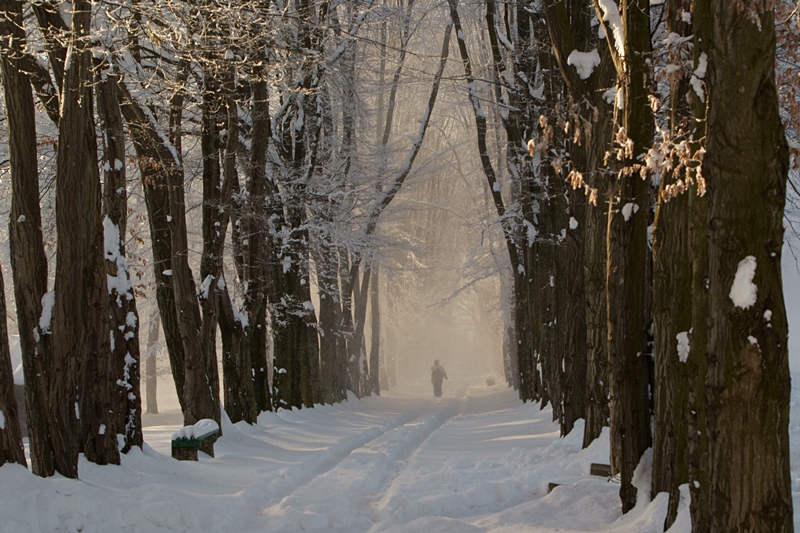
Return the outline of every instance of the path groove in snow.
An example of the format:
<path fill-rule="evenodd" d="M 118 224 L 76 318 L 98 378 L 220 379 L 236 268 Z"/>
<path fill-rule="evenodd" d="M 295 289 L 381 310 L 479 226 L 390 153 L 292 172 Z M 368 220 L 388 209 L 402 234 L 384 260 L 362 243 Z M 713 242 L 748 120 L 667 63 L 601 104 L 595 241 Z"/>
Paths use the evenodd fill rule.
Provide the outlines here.
<path fill-rule="evenodd" d="M 299 488 L 278 504 L 265 509 L 264 514 L 271 518 L 271 530 L 277 532 L 295 532 L 299 526 L 303 531 L 367 531 L 380 517 L 369 505 L 381 497 L 405 463 L 431 435 L 457 413 L 461 402 L 455 398 L 449 398 L 440 402 L 428 402 L 421 408 L 422 412 L 407 422 L 395 425 L 380 435 L 366 442 L 309 483 Z M 299 521 L 295 512 L 298 507 L 306 506 L 320 494 L 327 494 L 327 498 L 302 514 Z"/>
<path fill-rule="evenodd" d="M 180 413 L 149 415 L 145 434 L 147 445 L 124 456 L 122 466 L 99 466 L 80 459 L 80 480 L 38 478 L 17 464 L 0 467 L 0 533 L 82 532 L 161 533 L 256 533 L 478 533 L 661 533 L 666 506 L 665 498 L 643 503 L 623 517 L 619 511 L 618 486 L 588 475 L 589 464 L 608 460 L 607 433 L 586 450 L 582 450 L 582 421 L 566 438 L 560 438 L 550 409 L 520 402 L 515 392 L 501 385 L 488 387 L 480 380 L 459 382 L 452 378 L 446 385 L 444 398 L 432 399 L 429 385 L 386 392 L 383 396 L 306 409 L 261 414 L 257 425 L 222 423 L 224 435 L 217 443 L 215 459 L 201 454 L 199 462 L 179 462 L 170 458 L 170 436 L 180 425 Z M 647 475 L 639 477 L 640 487 L 650 487 Z M 562 484 L 548 495 L 548 482 Z M 686 527 L 668 533 L 689 532 Z"/>

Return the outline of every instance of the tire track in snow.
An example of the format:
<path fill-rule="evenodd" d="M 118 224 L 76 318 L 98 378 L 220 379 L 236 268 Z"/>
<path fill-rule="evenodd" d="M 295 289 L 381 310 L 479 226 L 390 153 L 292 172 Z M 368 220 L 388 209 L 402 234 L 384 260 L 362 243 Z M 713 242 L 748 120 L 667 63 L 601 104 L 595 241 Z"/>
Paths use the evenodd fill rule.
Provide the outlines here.
<path fill-rule="evenodd" d="M 314 476 L 312 481 L 299 486 L 277 504 L 264 509 L 263 514 L 270 518 L 270 531 L 281 532 L 311 531 L 342 532 L 368 531 L 379 518 L 379 510 L 374 507 L 374 503 L 382 499 L 398 474 L 404 470 L 408 461 L 430 437 L 434 432 L 459 413 L 463 402 L 460 398 L 449 398 L 444 401 L 431 401 L 413 412 L 404 423 L 394 424 L 381 434 L 366 440 L 362 445 L 355 447 L 337 462 Z M 297 513 L 289 512 L 307 506 L 310 501 L 319 502 L 313 511 L 305 510 L 298 524 Z"/>

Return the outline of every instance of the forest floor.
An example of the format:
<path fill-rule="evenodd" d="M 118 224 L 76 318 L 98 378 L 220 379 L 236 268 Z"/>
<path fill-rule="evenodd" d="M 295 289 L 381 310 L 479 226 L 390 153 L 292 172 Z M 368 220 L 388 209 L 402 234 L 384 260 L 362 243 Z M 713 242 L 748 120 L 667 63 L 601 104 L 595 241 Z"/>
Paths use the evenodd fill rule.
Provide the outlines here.
<path fill-rule="evenodd" d="M 506 532 L 510 533 L 583 532 L 661 533 L 666 509 L 666 494 L 660 494 L 651 502 L 643 489 L 637 507 L 626 515 L 619 513 L 618 484 L 588 474 L 592 462 L 608 463 L 607 433 L 586 450 L 581 450 L 582 420 L 570 435 L 560 439 L 549 408 L 519 402 L 515 392 L 501 384 L 490 386 L 478 378 L 464 381 L 448 380 L 443 398 L 434 398 L 429 387 L 415 386 L 385 392 L 383 396 L 345 402 L 340 405 L 262 414 L 257 425 L 223 423 L 224 436 L 215 444 L 216 458 L 201 454 L 199 462 L 179 462 L 170 457 L 170 438 L 181 424 L 178 412 L 146 416 L 145 449 L 125 455 L 122 466 L 98 466 L 81 459 L 79 480 L 37 478 L 18 465 L 0 467 L 0 532 L 256 532 Z M 800 514 L 800 390 L 794 389 L 792 399 L 792 474 L 797 527 Z M 688 507 L 685 501 L 672 533 L 690 531 Z M 636 482 L 643 488 L 650 486 L 648 469 L 640 467 Z M 561 484 L 548 494 L 548 483 Z"/>

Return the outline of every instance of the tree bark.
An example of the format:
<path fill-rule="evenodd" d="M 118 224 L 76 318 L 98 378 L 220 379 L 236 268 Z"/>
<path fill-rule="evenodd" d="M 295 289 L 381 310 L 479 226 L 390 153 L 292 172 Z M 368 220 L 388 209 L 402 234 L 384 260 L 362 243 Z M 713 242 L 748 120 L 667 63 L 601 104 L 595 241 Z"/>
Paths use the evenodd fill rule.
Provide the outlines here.
<path fill-rule="evenodd" d="M 667 172 L 662 175 L 653 232 L 653 259 L 654 395 L 652 495 L 669 491 L 670 503 L 664 530 L 670 528 L 676 517 L 680 500 L 679 486 L 689 481 L 688 465 L 689 417 L 691 406 L 689 399 L 691 378 L 688 373 L 689 335 L 692 330 L 692 250 L 689 235 L 689 194 L 685 193 L 670 199 L 668 191 L 679 179 L 683 181 L 685 173 Z M 692 114 L 688 104 L 689 77 L 679 72 L 671 78 L 670 105 L 670 142 L 678 143 L 691 137 Z M 682 0 L 667 0 L 667 24 L 670 32 L 683 37 L 691 36 L 691 25 L 683 20 L 683 14 L 691 11 L 691 4 Z M 680 65 L 683 59 L 677 54 L 670 57 L 670 63 Z M 680 169 L 680 162 L 676 160 L 672 165 Z"/>
<path fill-rule="evenodd" d="M 707 122 L 707 148 L 702 169 L 708 188 L 708 292 L 709 316 L 706 391 L 708 451 L 700 463 L 708 472 L 708 509 L 694 509 L 710 532 L 754 531 L 793 532 L 793 520 L 788 429 L 791 390 L 787 346 L 787 326 L 781 272 L 784 209 L 788 168 L 788 149 L 779 113 L 775 77 L 775 44 L 774 13 L 767 2 L 752 2 L 743 6 L 701 0 L 698 6 L 708 19 Z"/>
<path fill-rule="evenodd" d="M 14 393 L 13 371 L 8 343 L 7 318 L 5 299 L 5 290 L 2 273 L 0 268 L 0 423 L 0 463 L 0 467 L 6 463 L 17 463 L 27 467 L 19 421 L 17 404 Z"/>
<path fill-rule="evenodd" d="M 146 406 L 146 412 L 152 414 L 158 414 L 157 385 L 158 381 L 157 364 L 157 344 L 159 336 L 160 320 L 157 314 L 151 318 L 148 328 L 147 350 L 145 358 L 145 378 Z"/>
<path fill-rule="evenodd" d="M 370 296 L 371 324 L 371 343 L 369 355 L 370 387 L 370 394 L 380 395 L 381 387 L 381 353 L 380 355 L 381 339 L 380 304 L 379 281 L 379 269 L 377 265 L 373 264 Z"/>
<path fill-rule="evenodd" d="M 113 411 L 115 419 L 114 425 L 125 438 L 121 451 L 126 454 L 133 446 L 141 447 L 143 443 L 141 412 L 140 372 L 139 319 L 134 291 L 128 272 L 128 264 L 125 254 L 125 241 L 127 226 L 127 187 L 125 167 L 125 139 L 119 101 L 118 76 L 109 64 L 105 64 L 97 80 L 97 109 L 101 120 L 104 155 L 104 229 L 106 245 L 105 253 L 107 278 L 110 284 L 108 294 L 109 301 L 111 346 L 111 380 L 117 385 L 114 391 Z"/>
<path fill-rule="evenodd" d="M 568 267 L 578 262 L 583 271 L 579 276 L 568 275 L 568 306 L 581 301 L 584 317 L 567 326 L 567 342 L 577 342 L 575 349 L 567 347 L 567 353 L 585 351 L 585 359 L 573 358 L 565 363 L 575 366 L 565 374 L 565 402 L 577 402 L 575 408 L 565 409 L 565 431 L 573 424 L 574 413 L 584 412 L 585 422 L 583 447 L 588 446 L 608 423 L 608 393 L 607 380 L 605 283 L 607 214 L 603 207 L 586 203 L 586 196 L 594 190 L 595 198 L 604 198 L 607 178 L 601 171 L 602 157 L 608 149 L 611 136 L 611 108 L 602 98 L 603 89 L 613 84 L 613 66 L 609 51 L 605 48 L 597 49 L 598 41 L 592 23 L 591 2 L 584 0 L 562 2 L 550 0 L 543 4 L 549 34 L 554 54 L 569 93 L 572 140 L 569 148 L 572 171 L 576 172 L 570 193 L 570 208 L 576 227 L 570 222 L 567 244 Z M 586 51 L 596 48 L 601 61 L 586 79 L 582 78 L 567 60 L 573 50 Z M 577 308 L 566 313 L 569 318 L 581 312 Z M 586 334 L 579 339 L 579 329 L 585 323 Z M 580 249 L 575 247 L 580 240 Z"/>
<path fill-rule="evenodd" d="M 243 218 L 243 231 L 247 242 L 243 247 L 243 282 L 246 287 L 242 312 L 248 316 L 248 330 L 245 337 L 243 350 L 252 368 L 252 376 L 255 406 L 257 412 L 272 411 L 272 401 L 268 376 L 267 351 L 268 353 L 266 308 L 267 304 L 265 284 L 267 272 L 265 252 L 266 236 L 264 225 L 266 218 L 266 206 L 265 201 L 269 185 L 266 174 L 266 159 L 270 134 L 269 101 L 265 72 L 257 69 L 252 87 L 252 128 L 250 170 L 246 190 L 249 201 L 246 213 Z"/>
<path fill-rule="evenodd" d="M 642 455 L 652 442 L 650 433 L 649 382 L 647 335 L 649 314 L 646 305 L 648 254 L 647 232 L 649 205 L 648 183 L 639 177 L 638 166 L 652 142 L 653 119 L 648 100 L 649 88 L 649 59 L 651 54 L 649 4 L 647 0 L 622 0 L 620 7 L 625 38 L 624 43 L 616 43 L 613 30 L 604 22 L 609 47 L 617 67 L 617 88 L 623 92 L 623 118 L 617 146 L 624 166 L 611 186 L 609 204 L 606 271 L 611 445 L 611 471 L 621 476 L 620 496 L 624 513 L 635 506 L 637 489 L 632 484 L 633 475 Z M 598 17 L 604 19 L 604 7 L 598 6 Z"/>
<path fill-rule="evenodd" d="M 4 0 L 0 4 L 0 31 L 8 40 L 8 45 L 1 48 L 4 96 L 8 125 L 8 143 L 12 191 L 9 221 L 9 240 L 13 281 L 23 366 L 26 379 L 25 395 L 32 473 L 44 477 L 51 476 L 55 471 L 53 444 L 48 420 L 50 361 L 49 335 L 41 335 L 39 324 L 42 313 L 42 299 L 47 291 L 47 261 L 44 249 L 39 201 L 39 190 L 34 105 L 30 82 L 19 64 L 25 44 L 25 36 L 22 18 L 22 1 Z"/>
<path fill-rule="evenodd" d="M 78 451 L 82 448 L 89 459 L 100 464 L 120 462 L 114 430 L 106 410 L 99 407 L 100 402 L 110 403 L 110 388 L 107 384 L 108 340 L 105 273 L 102 264 L 102 235 L 99 214 L 99 177 L 96 165 L 96 151 L 92 113 L 92 93 L 89 87 L 90 61 L 87 38 L 91 19 L 91 6 L 86 0 L 73 0 L 72 28 L 70 34 L 70 54 L 64 76 L 61 117 L 59 123 L 56 178 L 56 224 L 58 233 L 54 304 L 52 312 L 53 357 L 49 387 L 49 409 L 57 470 L 66 477 L 77 478 Z"/>

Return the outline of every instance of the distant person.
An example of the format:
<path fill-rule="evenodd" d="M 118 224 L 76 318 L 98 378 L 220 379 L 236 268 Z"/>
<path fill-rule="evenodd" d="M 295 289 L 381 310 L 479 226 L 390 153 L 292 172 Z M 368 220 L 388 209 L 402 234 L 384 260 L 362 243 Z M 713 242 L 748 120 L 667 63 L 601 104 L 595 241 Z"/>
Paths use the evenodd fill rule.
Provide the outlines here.
<path fill-rule="evenodd" d="M 434 394 L 437 398 L 442 396 L 442 384 L 444 379 L 448 379 L 444 367 L 439 364 L 439 359 L 434 360 L 434 364 L 431 368 L 431 379 L 433 386 L 434 390 Z"/>

